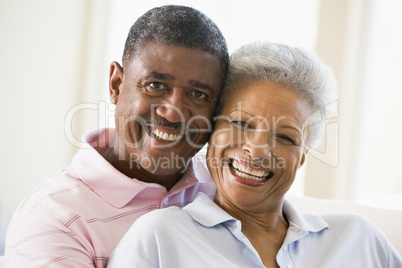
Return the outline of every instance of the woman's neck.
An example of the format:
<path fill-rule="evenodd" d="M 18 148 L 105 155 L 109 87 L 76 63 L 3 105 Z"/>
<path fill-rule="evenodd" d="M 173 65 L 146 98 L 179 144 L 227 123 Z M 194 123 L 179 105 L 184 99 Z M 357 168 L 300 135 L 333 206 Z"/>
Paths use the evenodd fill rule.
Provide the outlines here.
<path fill-rule="evenodd" d="M 233 206 L 225 206 L 219 205 L 231 215 L 242 223 L 242 232 L 248 239 L 253 246 L 257 251 L 263 263 L 267 267 L 278 267 L 276 261 L 276 256 L 281 247 L 286 236 L 289 224 L 282 212 L 283 199 L 281 202 L 263 211 L 256 211 L 250 212 L 247 208 L 247 211 Z"/>

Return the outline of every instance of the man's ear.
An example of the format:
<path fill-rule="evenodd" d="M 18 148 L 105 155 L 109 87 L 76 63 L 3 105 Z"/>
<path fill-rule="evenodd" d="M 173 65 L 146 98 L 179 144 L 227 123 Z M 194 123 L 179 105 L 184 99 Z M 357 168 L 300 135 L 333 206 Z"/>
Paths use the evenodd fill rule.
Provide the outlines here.
<path fill-rule="evenodd" d="M 121 87 L 124 81 L 124 71 L 123 69 L 118 62 L 114 61 L 110 64 L 109 81 L 109 89 L 110 99 L 112 103 L 116 105 L 117 104 L 121 89 Z"/>

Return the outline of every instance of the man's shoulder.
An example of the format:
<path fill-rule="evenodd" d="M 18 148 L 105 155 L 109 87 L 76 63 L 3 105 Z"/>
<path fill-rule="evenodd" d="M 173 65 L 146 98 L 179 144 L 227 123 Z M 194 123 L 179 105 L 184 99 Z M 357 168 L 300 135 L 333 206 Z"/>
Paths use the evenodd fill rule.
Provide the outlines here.
<path fill-rule="evenodd" d="M 45 177 L 41 185 L 40 185 L 22 202 L 18 210 L 19 213 L 31 213 L 36 210 L 41 210 L 47 208 L 53 210 L 56 205 L 62 206 L 66 203 L 74 203 L 74 196 L 81 195 L 84 193 L 89 193 L 93 192 L 89 188 L 79 177 L 75 172 L 73 168 L 69 165 L 64 169 Z"/>

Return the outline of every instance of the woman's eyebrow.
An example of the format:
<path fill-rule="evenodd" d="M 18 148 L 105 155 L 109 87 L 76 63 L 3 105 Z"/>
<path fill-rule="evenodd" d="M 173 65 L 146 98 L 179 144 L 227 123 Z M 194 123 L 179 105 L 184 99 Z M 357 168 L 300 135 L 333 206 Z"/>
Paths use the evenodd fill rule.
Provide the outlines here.
<path fill-rule="evenodd" d="M 301 136 L 301 133 L 299 129 L 295 127 L 288 125 L 280 125 L 276 127 L 279 129 L 290 129 L 294 130 L 300 134 Z"/>

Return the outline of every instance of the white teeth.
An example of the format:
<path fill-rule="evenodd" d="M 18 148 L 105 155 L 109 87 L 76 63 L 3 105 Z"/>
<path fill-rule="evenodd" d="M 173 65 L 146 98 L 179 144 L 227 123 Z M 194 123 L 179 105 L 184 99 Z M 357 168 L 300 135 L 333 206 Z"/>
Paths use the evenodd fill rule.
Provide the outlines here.
<path fill-rule="evenodd" d="M 268 176 L 270 172 L 265 172 L 262 170 L 254 170 L 241 164 L 236 161 L 233 161 L 232 164 L 233 167 L 236 174 L 236 175 L 249 179 L 261 181 L 265 180 L 267 176 Z"/>
<path fill-rule="evenodd" d="M 237 170 L 234 170 L 235 174 L 238 176 L 248 179 L 258 181 L 264 181 L 267 179 L 264 177 L 259 177 L 248 175 Z"/>
<path fill-rule="evenodd" d="M 153 134 L 160 139 L 167 141 L 176 141 L 182 138 L 182 136 L 181 135 L 171 134 L 166 133 L 158 130 L 159 129 L 153 129 L 151 130 L 152 134 Z"/>
<path fill-rule="evenodd" d="M 248 166 L 245 171 L 247 173 L 252 174 L 253 170 L 252 172 L 252 168 L 251 170 Z"/>

